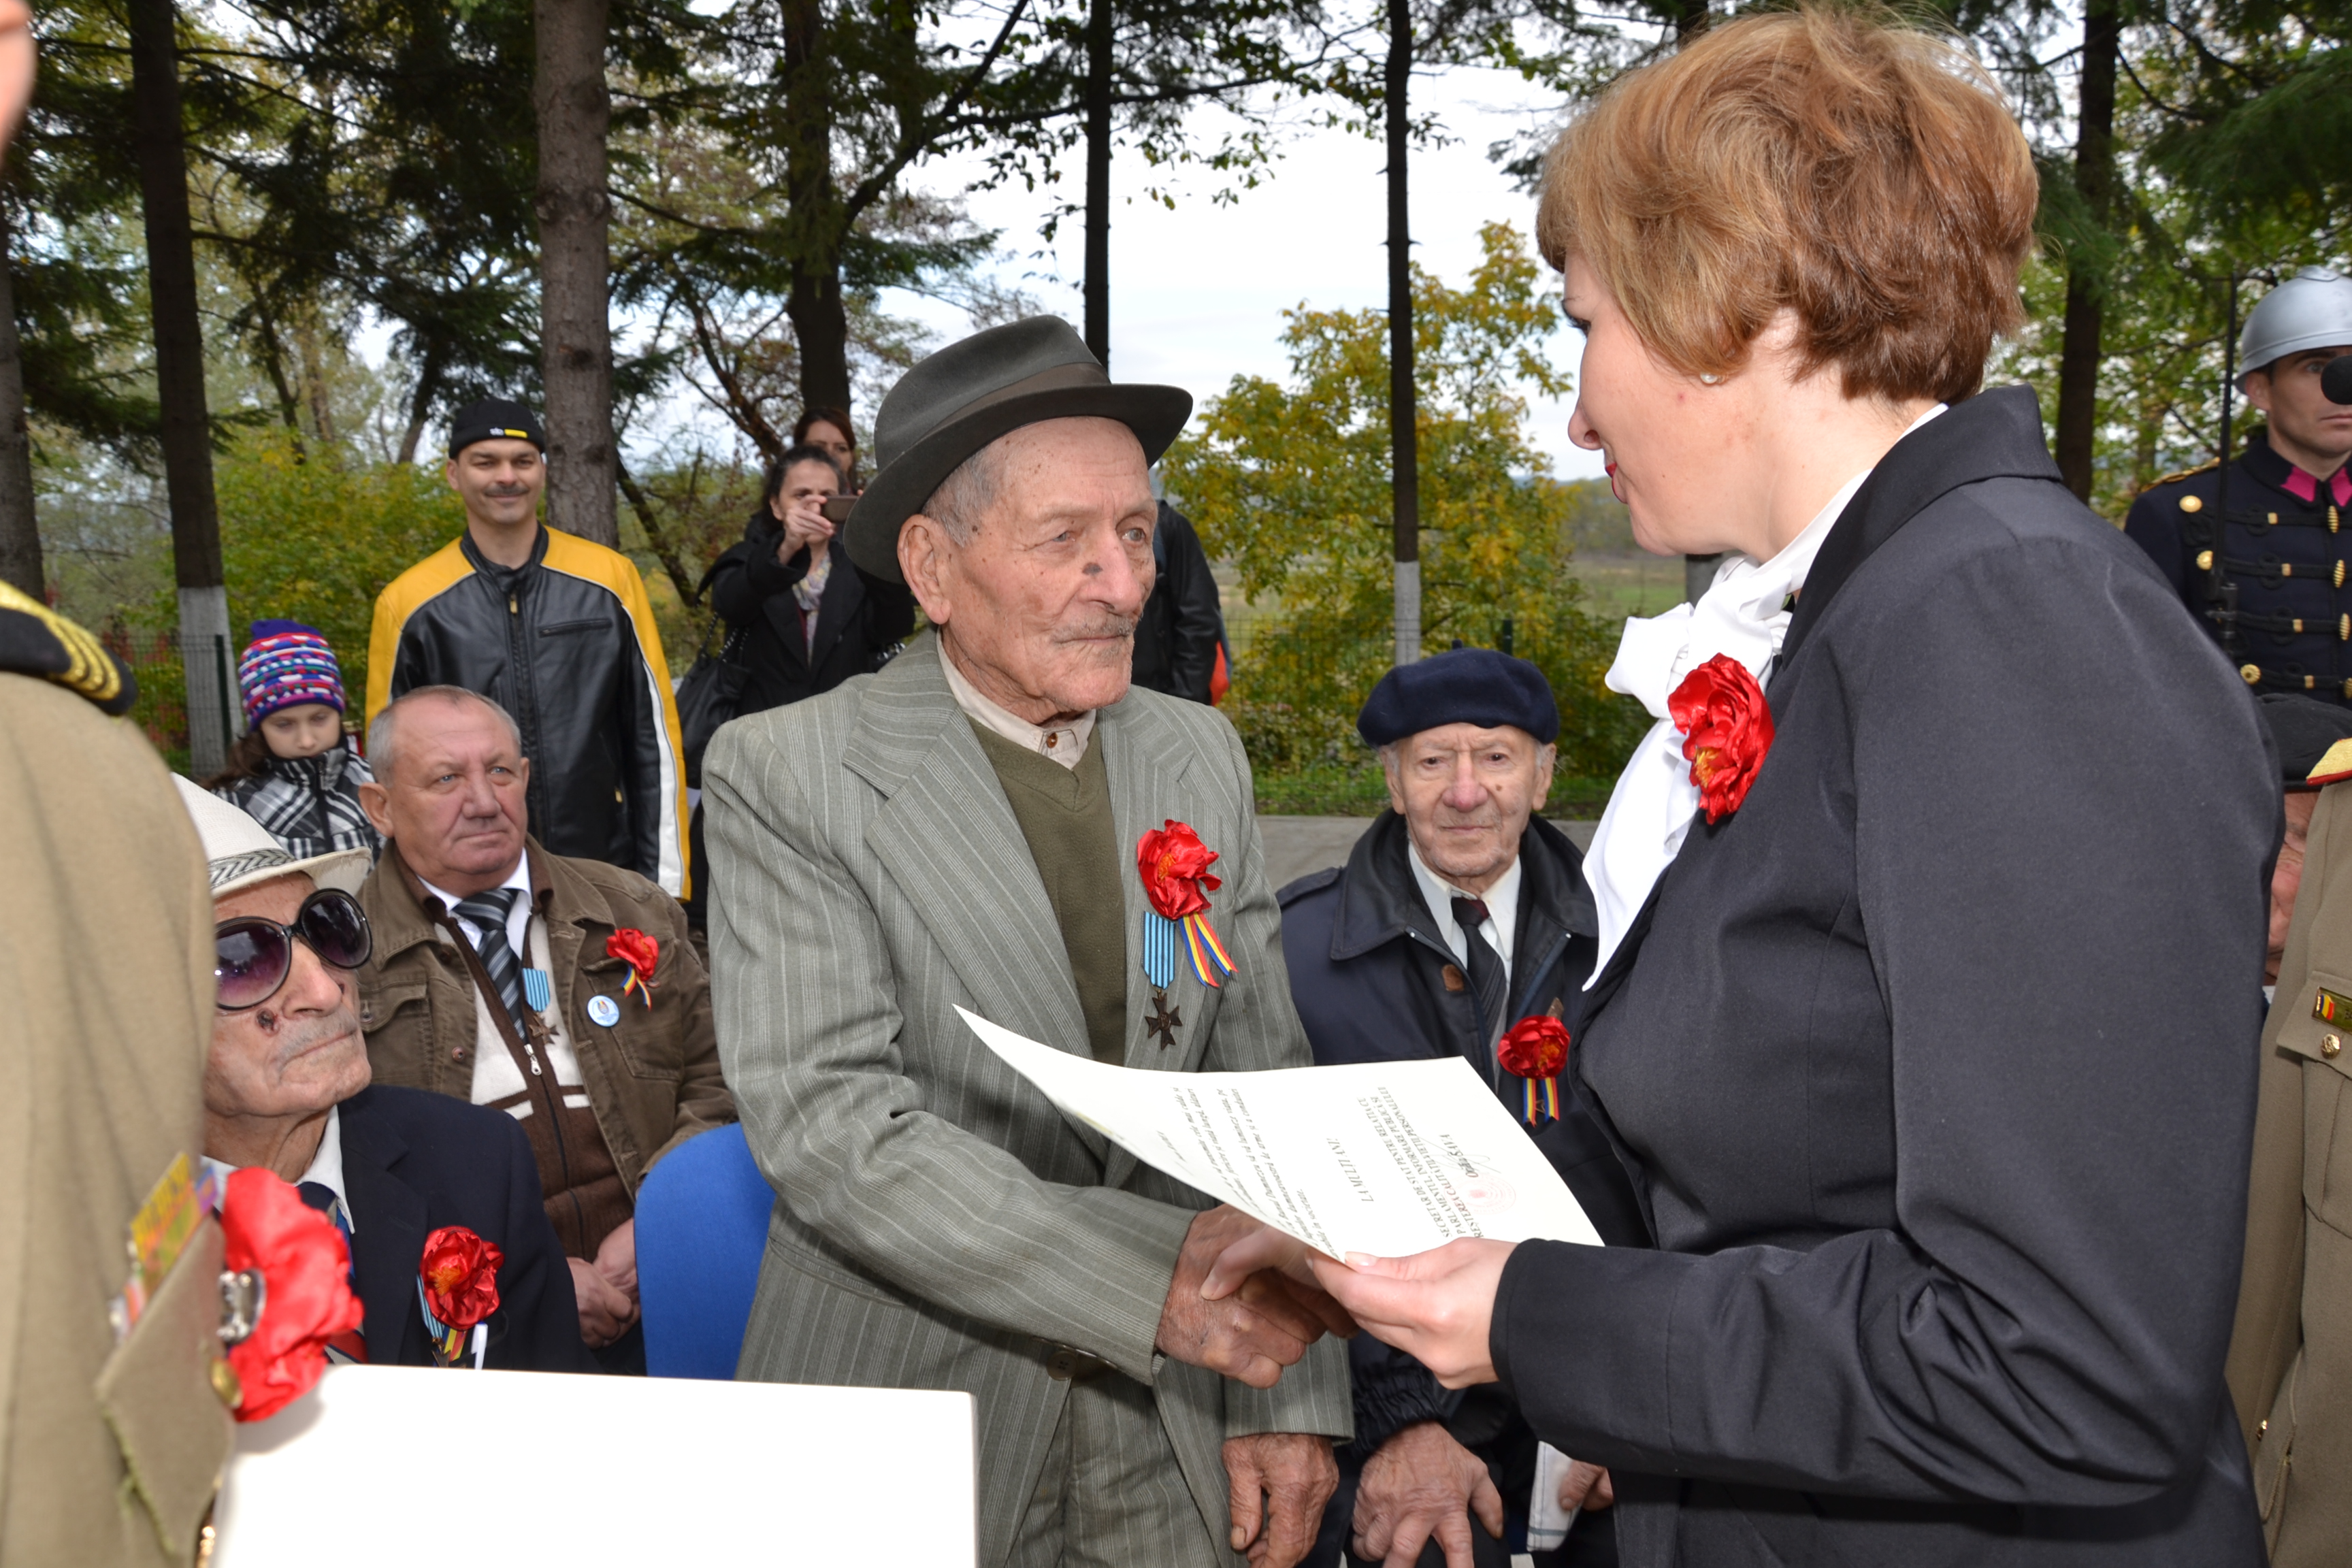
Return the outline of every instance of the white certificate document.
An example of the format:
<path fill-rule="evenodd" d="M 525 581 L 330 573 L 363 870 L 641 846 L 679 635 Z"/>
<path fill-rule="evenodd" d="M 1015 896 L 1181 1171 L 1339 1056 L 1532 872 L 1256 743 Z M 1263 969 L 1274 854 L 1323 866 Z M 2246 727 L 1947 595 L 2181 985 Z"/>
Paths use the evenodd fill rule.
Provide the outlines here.
<path fill-rule="evenodd" d="M 1407 1256 L 1468 1236 L 1511 1241 L 1551 1239 L 1598 1245 L 1600 1238 L 1570 1190 L 1487 1084 L 1460 1058 L 1249 1072 L 1172 1073 L 1113 1067 L 1034 1042 L 960 1007 L 958 1012 L 982 1040 L 1072 1119 L 1091 1127 L 1147 1163 L 1329 1255 Z"/>

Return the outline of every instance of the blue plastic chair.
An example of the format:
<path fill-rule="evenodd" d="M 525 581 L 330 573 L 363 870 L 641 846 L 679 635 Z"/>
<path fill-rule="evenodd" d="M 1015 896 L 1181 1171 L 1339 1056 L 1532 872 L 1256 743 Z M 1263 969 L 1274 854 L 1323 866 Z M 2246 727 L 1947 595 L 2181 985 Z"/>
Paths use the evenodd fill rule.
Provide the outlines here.
<path fill-rule="evenodd" d="M 652 1376 L 732 1380 L 756 1289 L 774 1194 L 755 1163 L 740 1124 L 730 1124 L 696 1136 L 664 1157 L 640 1185 L 635 1209 L 638 1279 L 648 1374 Z"/>

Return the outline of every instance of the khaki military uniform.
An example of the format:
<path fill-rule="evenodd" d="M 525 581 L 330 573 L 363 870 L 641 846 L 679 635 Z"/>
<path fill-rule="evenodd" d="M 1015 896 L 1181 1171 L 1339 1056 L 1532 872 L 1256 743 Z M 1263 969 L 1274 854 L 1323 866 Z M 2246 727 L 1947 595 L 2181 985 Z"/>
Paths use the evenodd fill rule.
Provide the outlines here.
<path fill-rule="evenodd" d="M 220 1227 L 206 1220 L 121 1343 L 108 1311 L 129 1275 L 130 1221 L 175 1159 L 201 1152 L 201 1075 L 210 1031 L 212 914 L 206 869 L 191 824 L 153 751 L 139 732 L 93 703 L 123 706 L 122 674 L 80 633 L 9 589 L 0 588 L 0 884 L 9 909 L 0 946 L 0 1563 L 92 1565 L 187 1562 L 193 1558 L 234 1433 L 210 1373 L 218 1357 Z M 68 647 L 58 659 L 44 657 L 43 637 Z"/>
<path fill-rule="evenodd" d="M 2324 789 L 2311 824 L 2304 876 L 2263 1044 L 2245 1260 L 2228 1368 L 2230 1390 L 2252 1454 L 2255 1489 L 2275 1568 L 2316 1568 L 2352 1561 L 2352 783 Z"/>

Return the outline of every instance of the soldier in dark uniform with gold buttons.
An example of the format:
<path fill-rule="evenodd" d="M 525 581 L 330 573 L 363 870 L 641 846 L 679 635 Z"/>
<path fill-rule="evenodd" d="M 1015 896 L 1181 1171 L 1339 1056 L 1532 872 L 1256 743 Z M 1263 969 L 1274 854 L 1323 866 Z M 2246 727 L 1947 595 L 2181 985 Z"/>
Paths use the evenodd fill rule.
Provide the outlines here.
<path fill-rule="evenodd" d="M 2147 552 L 2252 687 L 2268 691 L 2295 692 L 2352 707 L 2352 406 L 2330 403 L 2321 387 L 2321 372 L 2331 358 L 2352 353 L 2352 279 L 2309 267 L 2266 295 L 2249 316 L 2242 340 L 2242 391 L 2267 420 L 2225 472 L 2214 464 L 2160 480 L 2141 492 L 2129 511 L 2125 531 Z"/>

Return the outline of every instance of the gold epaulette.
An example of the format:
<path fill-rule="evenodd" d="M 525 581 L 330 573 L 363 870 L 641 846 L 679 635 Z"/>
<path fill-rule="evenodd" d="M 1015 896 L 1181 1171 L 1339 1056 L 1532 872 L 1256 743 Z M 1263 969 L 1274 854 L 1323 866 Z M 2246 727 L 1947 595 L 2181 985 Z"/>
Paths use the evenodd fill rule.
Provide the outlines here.
<path fill-rule="evenodd" d="M 2216 470 L 2220 466 L 2219 459 L 2208 461 L 2200 465 L 2165 475 L 2150 481 L 2135 493 L 2143 494 L 2156 488 L 2183 480 L 2200 474 Z"/>

